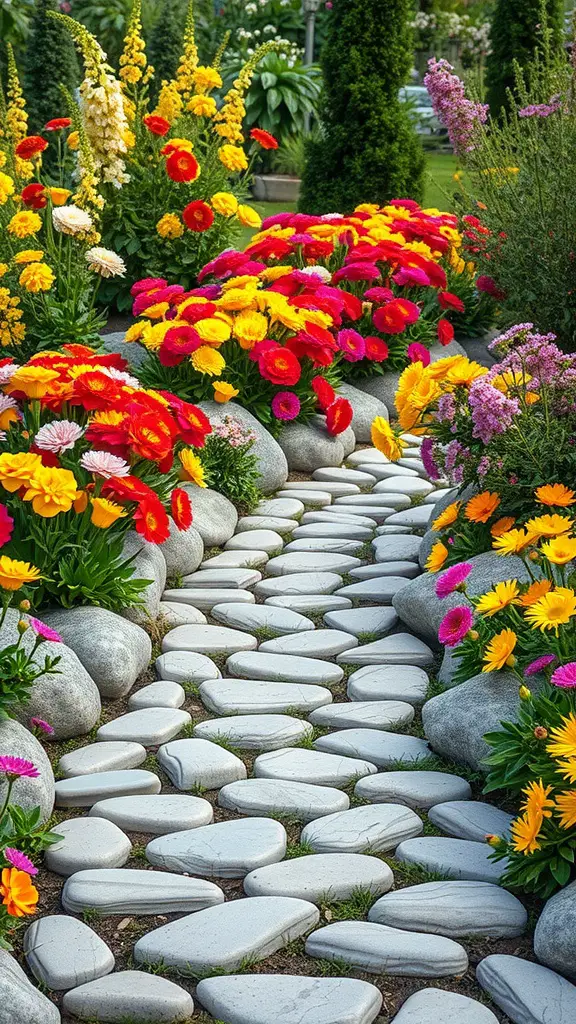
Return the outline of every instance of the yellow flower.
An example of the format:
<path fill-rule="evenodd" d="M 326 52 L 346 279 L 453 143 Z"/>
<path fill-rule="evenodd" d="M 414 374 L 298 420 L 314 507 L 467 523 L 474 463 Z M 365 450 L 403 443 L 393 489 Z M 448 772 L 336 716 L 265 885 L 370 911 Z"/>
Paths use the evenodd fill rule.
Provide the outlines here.
<path fill-rule="evenodd" d="M 49 187 L 47 189 L 48 193 L 53 205 L 58 206 L 64 205 L 71 194 L 71 191 L 67 189 L 58 187 Z"/>
<path fill-rule="evenodd" d="M 218 149 L 218 156 L 223 165 L 229 170 L 233 172 L 238 172 L 247 169 L 248 165 L 246 154 L 242 148 L 230 144 L 226 144 Z"/>
<path fill-rule="evenodd" d="M 432 530 L 439 531 L 453 524 L 457 520 L 461 503 L 460 501 L 455 501 L 450 504 L 434 521 L 432 524 Z"/>
<path fill-rule="evenodd" d="M 236 198 L 232 193 L 226 192 L 218 192 L 211 197 L 210 202 L 215 212 L 223 216 L 228 217 L 233 216 L 236 212 L 238 208 L 238 202 Z"/>
<path fill-rule="evenodd" d="M 562 566 L 576 557 L 576 539 L 563 536 L 548 541 L 541 546 L 541 551 L 550 562 Z"/>
<path fill-rule="evenodd" d="M 526 523 L 526 529 L 535 537 L 555 537 L 569 532 L 574 524 L 574 520 L 568 518 L 557 514 L 545 514 L 538 517 L 533 518 Z"/>
<path fill-rule="evenodd" d="M 36 399 L 44 397 L 48 390 L 50 383 L 58 378 L 58 372 L 42 367 L 31 365 L 25 366 L 19 368 L 12 376 L 5 389 L 8 393 L 15 392 L 23 392 L 25 396 L 31 399 Z"/>
<path fill-rule="evenodd" d="M 576 757 L 574 758 L 570 758 L 566 760 L 557 760 L 557 771 L 561 776 L 572 784 L 576 783 Z"/>
<path fill-rule="evenodd" d="M 224 404 L 234 398 L 239 394 L 239 390 L 235 388 L 230 384 L 224 381 L 216 381 L 211 384 L 214 390 L 214 400 L 220 404 Z"/>
<path fill-rule="evenodd" d="M 433 573 L 438 572 L 443 566 L 448 556 L 448 549 L 441 541 L 437 541 L 433 546 L 425 565 L 426 571 Z"/>
<path fill-rule="evenodd" d="M 194 369 L 201 373 L 211 376 L 219 376 L 225 368 L 225 361 L 219 352 L 207 345 L 203 345 L 191 354 L 191 361 Z"/>
<path fill-rule="evenodd" d="M 207 92 L 215 88 L 220 88 L 222 85 L 222 78 L 218 71 L 213 67 L 199 65 L 194 71 L 192 77 L 194 84 L 197 93 Z"/>
<path fill-rule="evenodd" d="M 3 452 L 0 456 L 0 482 L 5 489 L 12 493 L 16 492 L 23 486 L 28 486 L 31 478 L 41 463 L 40 455 L 27 452 L 13 453 Z"/>
<path fill-rule="evenodd" d="M 519 696 L 521 700 L 527 700 L 531 698 L 531 692 L 529 688 L 522 684 L 519 688 Z"/>
<path fill-rule="evenodd" d="M 493 543 L 493 547 L 498 554 L 506 556 L 519 552 L 535 538 L 523 529 L 512 529 L 496 537 Z"/>
<path fill-rule="evenodd" d="M 239 204 L 237 212 L 237 218 L 243 226 L 256 229 L 261 227 L 262 222 L 261 218 L 256 210 L 249 206 L 244 204 Z"/>
<path fill-rule="evenodd" d="M 222 295 L 217 301 L 218 308 L 222 310 L 235 311 L 254 307 L 256 292 L 256 288 L 240 287 L 232 287 L 224 290 Z M 283 295 L 280 298 L 284 299 Z"/>
<path fill-rule="evenodd" d="M 576 503 L 576 496 L 575 491 L 568 488 L 560 483 L 542 486 L 536 489 L 535 495 L 538 502 L 550 506 L 560 506 L 564 507 Z"/>
<path fill-rule="evenodd" d="M 40 250 L 25 249 L 17 253 L 14 257 L 15 264 L 25 264 L 42 261 L 44 255 L 44 251 Z"/>
<path fill-rule="evenodd" d="M 40 466 L 36 470 L 24 495 L 24 500 L 32 501 L 32 506 L 35 512 L 44 518 L 53 518 L 61 512 L 66 512 L 71 509 L 77 494 L 77 484 L 74 475 L 70 470 Z"/>
<path fill-rule="evenodd" d="M 538 628 L 542 631 L 549 629 L 554 629 L 557 636 L 559 626 L 567 623 L 576 612 L 576 596 L 571 589 L 559 587 L 549 592 L 532 604 L 525 612 L 525 617 L 531 624 L 533 628 Z"/>
<path fill-rule="evenodd" d="M 128 515 L 128 512 L 121 506 L 105 498 L 97 497 L 91 499 L 92 507 L 91 520 L 92 524 L 99 528 L 106 528 L 119 519 Z"/>
<path fill-rule="evenodd" d="M 20 285 L 25 288 L 28 292 L 35 293 L 50 290 L 54 282 L 55 278 L 53 271 L 48 265 L 42 262 L 36 262 L 26 265 L 20 274 L 19 281 Z"/>
<path fill-rule="evenodd" d="M 541 848 L 537 841 L 540 831 L 542 823 L 542 818 L 537 815 L 530 815 L 526 814 L 514 821 L 510 828 L 512 844 L 515 851 L 527 855 L 532 853 Z"/>
<path fill-rule="evenodd" d="M 554 802 L 549 795 L 553 789 L 551 785 L 544 787 L 541 780 L 530 782 L 522 791 L 526 798 L 522 805 L 522 810 L 531 815 L 536 815 L 540 814 L 541 817 L 550 818 L 554 807 Z"/>
<path fill-rule="evenodd" d="M 534 581 L 521 596 L 516 599 L 514 603 L 523 607 L 528 607 L 533 604 L 548 592 L 552 588 L 552 583 L 546 579 Z"/>
<path fill-rule="evenodd" d="M 149 307 L 141 314 L 152 320 L 153 320 L 162 318 L 168 310 L 169 306 L 168 302 L 159 302 Z"/>
<path fill-rule="evenodd" d="M 4 263 L 0 263 L 0 278 L 1 278 L 7 273 L 9 269 L 8 265 Z"/>
<path fill-rule="evenodd" d="M 129 343 L 139 341 L 142 337 L 146 327 L 146 322 L 140 321 L 131 325 L 127 330 L 124 337 L 124 342 Z"/>
<path fill-rule="evenodd" d="M 12 177 L 0 171 L 0 205 L 4 205 L 9 196 L 13 195 L 15 190 L 14 183 Z"/>
<path fill-rule="evenodd" d="M 507 607 L 517 597 L 519 590 L 518 584 L 516 580 L 508 580 L 508 581 L 497 583 L 492 590 L 479 597 L 476 602 L 476 610 L 481 614 L 490 617 Z"/>
<path fill-rule="evenodd" d="M 233 332 L 243 349 L 248 350 L 252 349 L 256 343 L 261 341 L 266 337 L 268 329 L 268 318 L 261 313 L 247 310 L 240 313 L 236 318 L 234 322 Z"/>
<path fill-rule="evenodd" d="M 517 641 L 517 637 L 514 631 L 508 629 L 504 629 L 491 640 L 486 649 L 483 660 L 484 664 L 482 670 L 485 673 L 502 669 L 506 665 L 512 666 L 515 660 L 513 654 Z"/>
<path fill-rule="evenodd" d="M 455 387 L 462 386 L 469 387 L 474 381 L 488 372 L 488 369 L 473 361 L 463 358 L 451 366 L 446 375 L 446 381 Z"/>
<path fill-rule="evenodd" d="M 78 149 L 80 140 L 79 137 L 79 131 L 74 130 L 70 132 L 67 138 L 67 145 L 70 150 L 74 151 Z"/>
<path fill-rule="evenodd" d="M 273 267 L 269 267 L 260 274 L 262 280 L 269 282 L 273 282 L 293 272 L 293 268 L 288 266 L 275 266 Z"/>
<path fill-rule="evenodd" d="M 24 238 L 35 233 L 41 229 L 42 225 L 42 221 L 39 215 L 33 211 L 24 210 L 14 214 L 7 226 L 8 232 L 19 238 Z"/>
<path fill-rule="evenodd" d="M 499 494 L 486 491 L 470 499 L 465 506 L 465 516 L 469 521 L 477 523 L 486 523 L 499 505 L 501 500 Z"/>
<path fill-rule="evenodd" d="M 229 339 L 231 335 L 231 328 L 227 323 L 220 319 L 214 317 L 200 320 L 196 322 L 194 326 L 202 341 L 210 345 L 214 345 L 218 346 Z"/>
<path fill-rule="evenodd" d="M 371 437 L 373 445 L 391 461 L 396 461 L 401 457 L 403 449 L 406 447 L 406 442 L 396 435 L 389 423 L 384 417 L 376 417 L 372 423 L 371 430 Z"/>
<path fill-rule="evenodd" d="M 556 807 L 560 814 L 560 826 L 566 829 L 573 827 L 576 823 L 576 791 L 564 791 L 556 796 Z"/>
<path fill-rule="evenodd" d="M 3 554 L 0 558 L 0 585 L 3 589 L 12 591 L 20 589 L 25 584 L 33 582 L 41 578 L 40 570 L 28 563 L 23 561 L 15 560 Z"/>
<path fill-rule="evenodd" d="M 177 215 L 170 213 L 165 213 L 156 224 L 156 231 L 161 238 L 175 239 L 181 237 L 184 232 L 184 227 L 180 219 Z"/>
<path fill-rule="evenodd" d="M 197 116 L 208 117 L 213 117 L 217 110 L 217 106 L 214 99 L 205 95 L 195 95 L 190 100 L 187 105 L 186 109 Z"/>
<path fill-rule="evenodd" d="M 502 517 L 495 522 L 490 528 L 490 532 L 493 537 L 497 538 L 508 532 L 514 525 L 515 521 L 515 517 Z"/>
<path fill-rule="evenodd" d="M 205 481 L 204 470 L 200 460 L 190 448 L 179 451 L 179 458 L 182 464 L 182 478 L 193 482 L 203 488 L 208 487 Z"/>
<path fill-rule="evenodd" d="M 572 759 L 576 758 L 576 715 L 572 711 L 567 717 L 563 716 L 563 725 L 553 728 L 550 733 L 551 740 L 546 746 L 547 752 L 554 758 L 567 758 Z"/>

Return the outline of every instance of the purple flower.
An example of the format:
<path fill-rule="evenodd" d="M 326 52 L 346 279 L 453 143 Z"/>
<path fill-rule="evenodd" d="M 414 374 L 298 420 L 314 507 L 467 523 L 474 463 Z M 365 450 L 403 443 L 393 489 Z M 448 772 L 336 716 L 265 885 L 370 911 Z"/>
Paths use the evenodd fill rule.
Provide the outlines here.
<path fill-rule="evenodd" d="M 529 664 L 524 670 L 523 675 L 527 677 L 540 673 L 545 668 L 551 664 L 556 660 L 556 655 L 552 654 L 542 655 Z"/>
<path fill-rule="evenodd" d="M 433 456 L 434 443 L 432 437 L 425 437 L 420 448 L 421 456 L 426 472 L 430 479 L 436 480 L 440 478 L 440 470 Z"/>
<path fill-rule="evenodd" d="M 30 859 L 22 852 L 14 848 L 6 847 L 3 852 L 4 858 L 14 867 L 19 870 L 26 872 L 30 875 L 36 875 L 38 870 Z"/>
<path fill-rule="evenodd" d="M 0 758 L 0 774 L 4 774 L 15 779 L 19 777 L 36 778 L 40 777 L 40 772 L 31 761 L 19 757 L 8 755 L 2 755 Z"/>
<path fill-rule="evenodd" d="M 338 332 L 337 339 L 338 348 L 342 351 L 345 360 L 352 362 L 358 361 L 364 357 L 365 353 L 365 341 L 361 334 L 352 329 L 346 329 Z"/>
<path fill-rule="evenodd" d="M 552 675 L 551 680 L 552 684 L 564 688 L 576 688 L 576 662 L 571 662 L 557 668 Z"/>
<path fill-rule="evenodd" d="M 477 472 L 479 477 L 484 477 L 488 472 L 490 468 L 491 462 L 490 458 L 484 454 L 479 460 L 477 468 Z"/>
<path fill-rule="evenodd" d="M 456 404 L 455 399 L 452 393 L 446 393 L 439 398 L 435 418 L 440 422 L 451 422 L 454 420 L 456 413 Z"/>
<path fill-rule="evenodd" d="M 491 350 L 499 349 L 501 348 L 505 350 L 508 346 L 507 343 L 515 341 L 519 335 L 531 330 L 534 326 L 534 324 L 528 322 L 515 325 L 491 341 L 487 347 Z"/>
<path fill-rule="evenodd" d="M 301 405 L 299 398 L 295 393 L 288 391 L 283 391 L 277 393 L 273 398 L 271 404 L 272 411 L 275 417 L 280 420 L 289 421 L 295 419 L 298 415 L 300 411 Z"/>
<path fill-rule="evenodd" d="M 38 717 L 32 717 L 30 720 L 30 724 L 34 730 L 35 729 L 48 735 L 53 735 L 54 731 L 53 727 L 46 721 Z"/>
<path fill-rule="evenodd" d="M 62 637 L 54 630 L 39 620 L 33 617 L 29 617 L 29 624 L 32 628 L 38 637 L 44 640 L 61 643 L 63 643 Z"/>
<path fill-rule="evenodd" d="M 535 116 L 545 118 L 558 111 L 562 107 L 559 101 L 559 97 L 552 97 L 548 104 L 531 104 L 518 110 L 518 117 L 523 118 L 527 118 Z"/>
<path fill-rule="evenodd" d="M 473 424 L 473 436 L 488 444 L 495 435 L 504 433 L 511 425 L 515 416 L 520 412 L 520 405 L 518 399 L 507 397 L 495 388 L 482 377 L 473 383 L 470 389 L 468 398 Z"/>
<path fill-rule="evenodd" d="M 472 564 L 464 562 L 447 569 L 437 580 L 435 590 L 437 597 L 444 598 L 459 588 L 467 578 L 472 569 Z"/>
<path fill-rule="evenodd" d="M 486 122 L 488 109 L 487 105 L 473 102 L 466 97 L 464 84 L 458 76 L 452 73 L 454 69 L 450 63 L 443 59 L 437 61 L 432 57 L 428 62 L 429 71 L 424 78 L 424 83 L 432 100 L 434 111 L 446 128 L 455 153 L 460 154 L 470 152 L 474 149 L 475 139 L 481 124 Z"/>
<path fill-rule="evenodd" d="M 471 608 L 467 606 L 458 606 L 450 610 L 443 619 L 439 627 L 438 636 L 439 641 L 446 647 L 456 647 L 464 638 L 473 625 L 473 616 Z"/>

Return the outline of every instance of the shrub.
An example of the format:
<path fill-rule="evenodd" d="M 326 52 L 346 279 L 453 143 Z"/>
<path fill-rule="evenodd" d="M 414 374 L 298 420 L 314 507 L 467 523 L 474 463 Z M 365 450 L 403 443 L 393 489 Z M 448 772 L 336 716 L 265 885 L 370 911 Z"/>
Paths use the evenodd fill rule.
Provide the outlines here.
<path fill-rule="evenodd" d="M 490 35 L 490 52 L 487 59 L 486 72 L 487 100 L 493 115 L 499 115 L 502 108 L 509 109 L 509 91 L 514 92 L 516 84 L 515 62 L 522 68 L 531 62 L 542 39 L 543 20 L 551 30 L 554 48 L 559 50 L 562 46 L 564 5 L 562 0 L 497 0 L 492 19 Z"/>
<path fill-rule="evenodd" d="M 61 87 L 73 92 L 79 81 L 79 68 L 72 41 L 62 25 L 48 16 L 47 12 L 59 10 L 57 0 L 36 0 L 26 47 L 24 66 L 25 78 L 25 88 L 32 135 L 42 130 L 46 122 L 66 112 Z M 54 170 L 55 158 L 50 162 Z"/>
<path fill-rule="evenodd" d="M 151 85 L 151 96 L 156 101 L 163 82 L 168 81 L 175 78 L 180 60 L 182 44 L 182 29 L 185 19 L 186 4 L 184 0 L 163 0 L 159 14 L 150 37 L 149 50 L 150 63 L 154 68 L 154 79 Z"/>
<path fill-rule="evenodd" d="M 297 133 L 303 131 L 305 115 L 316 112 L 321 86 L 321 76 L 319 68 L 314 65 L 308 66 L 298 63 L 293 65 L 284 57 L 275 53 L 268 53 L 254 73 L 251 87 L 246 100 L 246 114 L 245 123 L 247 128 L 258 127 L 272 133 L 281 143 Z M 232 70 L 231 79 L 235 78 L 241 67 L 237 64 Z"/>
<path fill-rule="evenodd" d="M 262 495 L 257 485 L 261 475 L 258 469 L 258 459 L 252 450 L 257 436 L 251 431 L 244 429 L 241 423 L 232 416 L 225 416 L 223 423 L 215 425 L 212 432 L 207 438 L 202 452 L 201 459 L 207 485 L 214 487 L 234 504 L 242 515 L 250 514 L 259 502 Z"/>

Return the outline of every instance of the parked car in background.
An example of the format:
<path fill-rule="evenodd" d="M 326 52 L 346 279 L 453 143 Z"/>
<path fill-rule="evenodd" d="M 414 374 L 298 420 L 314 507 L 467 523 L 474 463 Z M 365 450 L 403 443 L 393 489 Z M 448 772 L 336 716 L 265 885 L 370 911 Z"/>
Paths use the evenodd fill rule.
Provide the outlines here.
<path fill-rule="evenodd" d="M 432 108 L 432 101 L 425 86 L 415 85 L 408 85 L 401 88 L 398 95 L 400 101 L 408 105 L 410 116 L 414 123 L 417 133 L 421 135 L 434 135 L 443 133 L 443 129 Z"/>

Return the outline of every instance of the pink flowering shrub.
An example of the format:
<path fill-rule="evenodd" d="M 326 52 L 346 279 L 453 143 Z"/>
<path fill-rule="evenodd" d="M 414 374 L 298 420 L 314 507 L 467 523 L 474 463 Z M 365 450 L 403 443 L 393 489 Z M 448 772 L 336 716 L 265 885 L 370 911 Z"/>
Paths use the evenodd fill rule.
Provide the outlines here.
<path fill-rule="evenodd" d="M 208 437 L 202 452 L 202 465 L 206 484 L 214 486 L 237 506 L 241 514 L 246 514 L 252 511 L 262 496 L 258 486 L 260 475 L 258 458 L 253 449 L 257 439 L 256 434 L 231 415 L 226 415 L 221 423 L 213 425 L 212 433 Z M 290 402 L 297 398 L 292 392 L 278 392 L 272 401 L 278 403 L 284 401 L 288 412 Z M 292 419 L 290 415 L 281 416 L 282 409 L 278 408 L 275 413 L 279 418 Z"/>

